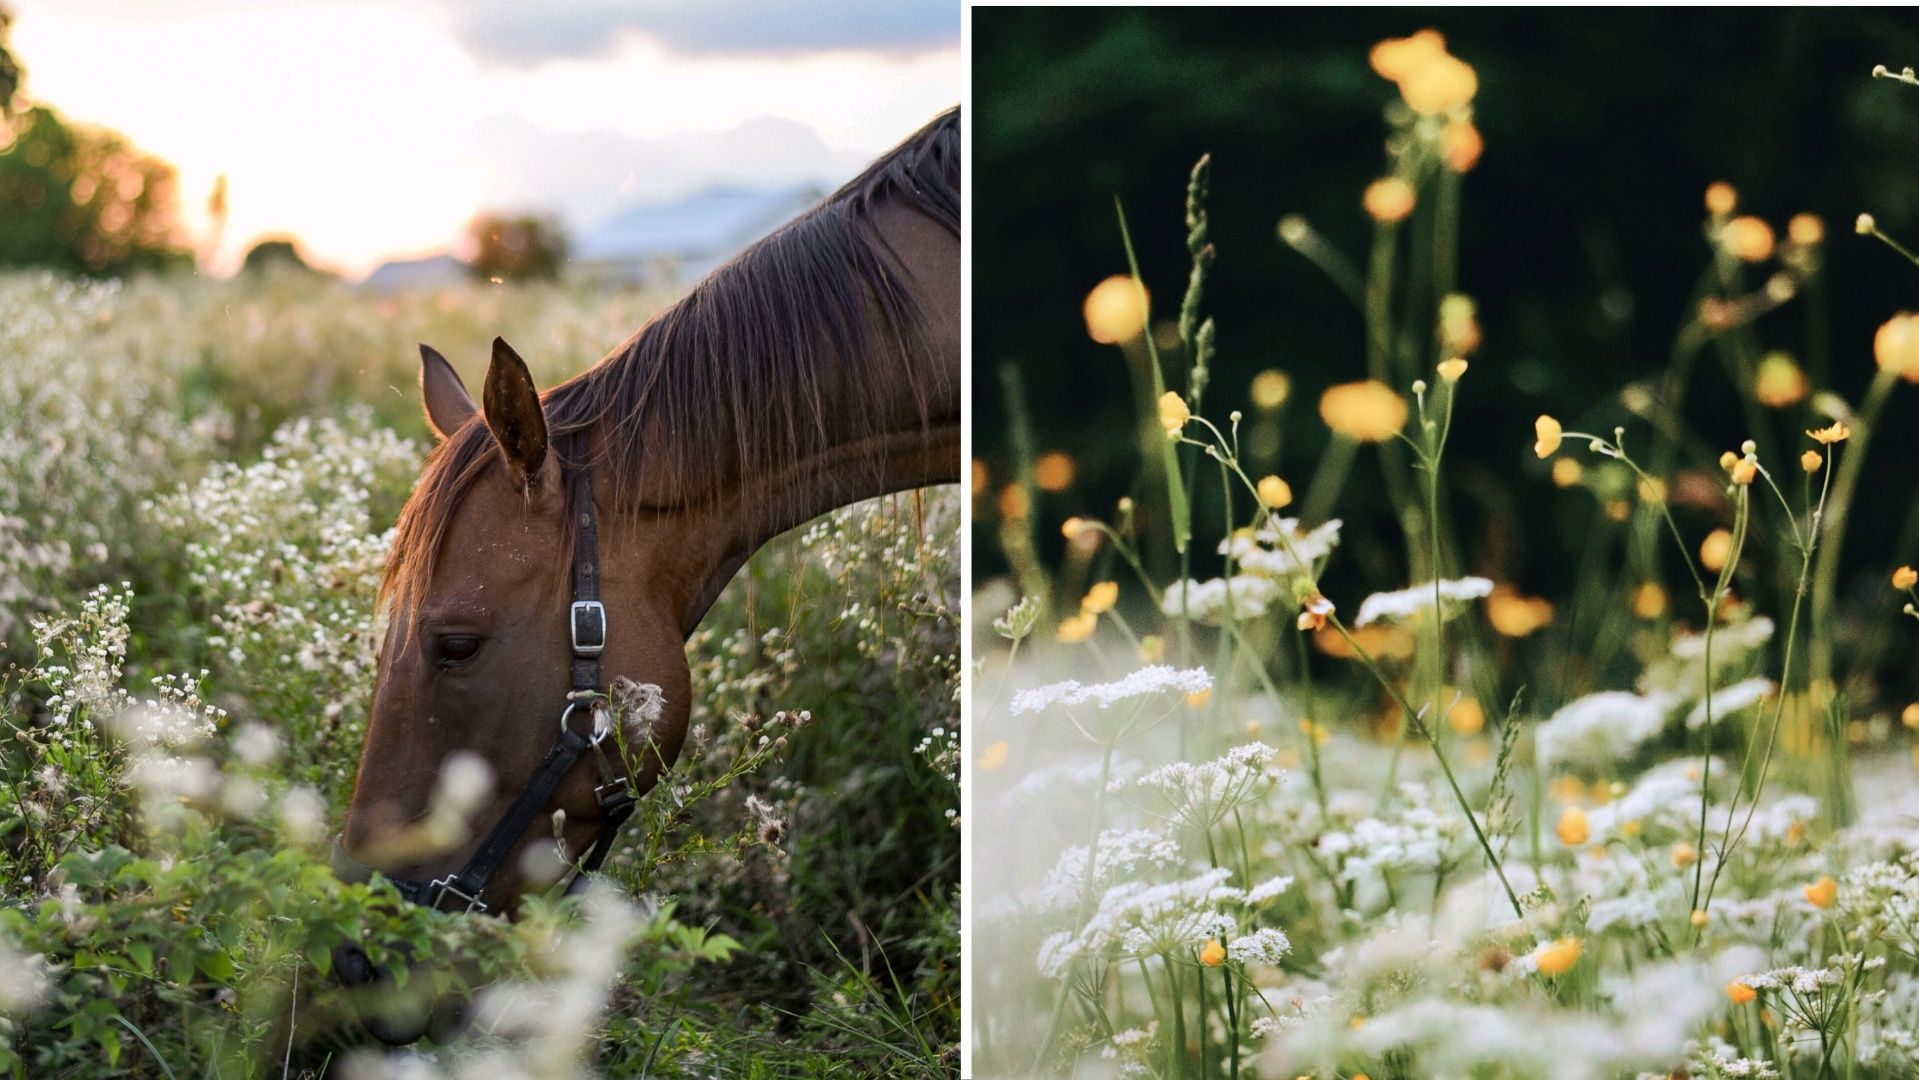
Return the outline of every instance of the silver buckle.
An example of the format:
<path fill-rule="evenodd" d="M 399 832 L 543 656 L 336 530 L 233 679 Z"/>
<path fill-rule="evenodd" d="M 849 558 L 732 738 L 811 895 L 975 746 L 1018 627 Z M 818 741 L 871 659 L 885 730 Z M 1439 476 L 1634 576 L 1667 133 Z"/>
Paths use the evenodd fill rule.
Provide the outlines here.
<path fill-rule="evenodd" d="M 599 601 L 574 601 L 571 606 L 570 630 L 572 649 L 576 655 L 588 657 L 598 656 L 604 651 L 607 637 L 607 623 L 604 605 Z M 580 617 L 584 614 L 592 615 L 597 627 L 597 640 L 582 641 L 582 622 Z"/>
<path fill-rule="evenodd" d="M 464 913 L 471 913 L 476 910 L 484 914 L 489 910 L 487 905 L 476 896 L 470 895 L 455 886 L 456 877 L 451 876 L 430 882 L 429 889 L 433 891 L 430 906 L 441 911 L 440 902 L 446 894 L 450 894 L 468 903 Z"/>

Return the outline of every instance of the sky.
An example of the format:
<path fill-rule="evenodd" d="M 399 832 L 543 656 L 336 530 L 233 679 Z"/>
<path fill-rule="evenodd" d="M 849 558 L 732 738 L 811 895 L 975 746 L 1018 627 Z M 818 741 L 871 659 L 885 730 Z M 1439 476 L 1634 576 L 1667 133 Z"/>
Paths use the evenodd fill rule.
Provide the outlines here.
<path fill-rule="evenodd" d="M 576 236 L 631 202 L 675 196 L 720 183 L 754 186 L 841 181 L 960 98 L 959 5 L 955 0 L 125 0 L 5 0 L 15 8 L 14 50 L 27 71 L 26 91 L 73 119 L 109 126 L 177 166 L 186 225 L 205 242 L 207 199 L 219 174 L 229 177 L 229 219 L 211 269 L 227 273 L 259 235 L 291 232 L 312 261 L 357 277 L 389 258 L 445 251 L 481 208 L 556 213 Z"/>

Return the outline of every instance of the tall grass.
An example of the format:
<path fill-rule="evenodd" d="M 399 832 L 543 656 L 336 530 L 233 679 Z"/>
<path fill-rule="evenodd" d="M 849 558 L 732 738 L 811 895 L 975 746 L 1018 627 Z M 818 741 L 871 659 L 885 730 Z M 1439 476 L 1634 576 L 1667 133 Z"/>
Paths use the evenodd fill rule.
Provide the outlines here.
<path fill-rule="evenodd" d="M 1045 566 L 1032 543 L 1003 545 L 1011 580 L 980 587 L 979 733 L 976 891 L 974 1060 L 978 1074 L 1236 1077 L 1893 1077 L 1919 1070 L 1919 838 L 1912 772 L 1891 718 L 1919 725 L 1874 683 L 1884 649 L 1910 649 L 1911 628 L 1877 608 L 1873 633 L 1842 636 L 1839 562 L 1850 510 L 1875 497 L 1860 482 L 1873 431 L 1901 415 L 1900 383 L 1919 382 L 1919 324 L 1893 315 L 1869 355 L 1806 366 L 1768 340 L 1795 309 L 1809 321 L 1832 236 L 1809 214 L 1776 228 L 1741 209 L 1730 184 L 1707 191 L 1701 281 L 1664 371 L 1610 399 L 1532 415 L 1507 407 L 1513 494 L 1583 538 L 1570 596 L 1527 596 L 1496 549 L 1458 531 L 1448 450 L 1461 403 L 1498 395 L 1498 327 L 1481 327 L 1458 254 L 1460 193 L 1479 157 L 1475 71 L 1428 31 L 1375 46 L 1371 65 L 1393 86 L 1386 172 L 1356 200 L 1373 223 L 1370 252 L 1353 260 L 1298 216 L 1278 222 L 1279 241 L 1327 271 L 1365 326 L 1317 407 L 1327 439 L 1315 462 L 1280 443 L 1292 379 L 1268 370 L 1242 392 L 1220 384 L 1211 351 L 1231 334 L 1231 312 L 1208 313 L 1207 160 L 1189 178 L 1187 286 L 1176 319 L 1158 320 L 1122 215 L 1115 237 L 1131 267 L 1127 290 L 1102 285 L 1087 301 L 1088 332 L 1120 348 L 1139 393 L 1142 480 L 1110 517 L 1051 518 L 1021 439 L 1009 440 L 1019 485 L 975 506 L 1009 537 L 1062 529 L 1065 561 Z M 1749 436 L 1718 448 L 1697 432 L 1684 403 L 1708 358 L 1729 374 Z M 1397 535 L 1370 537 L 1332 516 L 1355 484 L 1383 491 Z M 1381 591 L 1350 594 L 1354 570 L 1328 571 L 1359 546 Z M 1007 394 L 1015 428 L 1042 429 L 1064 418 Z M 1919 572 L 1882 572 L 1903 604 Z M 994 490 L 982 461 L 975 496 Z M 1856 403 L 1836 387 L 1868 384 Z"/>
<path fill-rule="evenodd" d="M 595 360 L 665 299 L 645 292 L 467 287 L 387 298 L 304 277 L 86 285 L 19 276 L 0 280 L 0 629 L 11 657 L 0 690 L 0 1074 L 19 1076 L 788 1075 L 831 1071 L 947 1075 L 957 1037 L 957 504 L 949 492 L 917 492 L 846 509 L 776 542 L 749 564 L 690 641 L 696 734 L 670 780 L 642 806 L 598 887 L 573 900 L 534 899 L 518 923 L 438 914 L 400 904 L 390 888 L 341 885 L 326 866 L 364 732 L 378 639 L 372 602 L 392 523 L 424 456 L 414 343 L 432 342 L 461 364 L 477 364 L 494 333 L 514 339 L 545 386 Z M 402 1053 L 373 1044 L 361 1020 L 464 1001 L 467 1024 L 435 1023 L 436 1042 Z M 332 947 L 356 942 L 382 965 L 410 957 L 406 984 L 378 993 L 346 993 L 331 976 Z M 461 786 L 447 777 L 437 798 L 457 802 Z"/>

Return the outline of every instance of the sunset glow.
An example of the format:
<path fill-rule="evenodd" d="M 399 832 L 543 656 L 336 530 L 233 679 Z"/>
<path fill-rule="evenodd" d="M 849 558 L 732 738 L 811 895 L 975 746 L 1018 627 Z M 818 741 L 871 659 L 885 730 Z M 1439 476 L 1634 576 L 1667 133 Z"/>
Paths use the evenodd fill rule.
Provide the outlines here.
<path fill-rule="evenodd" d="M 178 167 L 184 217 L 200 245 L 209 244 L 206 200 L 221 173 L 230 180 L 229 219 L 210 269 L 228 273 L 254 240 L 267 233 L 293 233 L 313 261 L 358 277 L 388 257 L 446 249 L 477 209 L 502 207 L 555 212 L 575 227 L 592 222 L 620 200 L 673 195 L 718 181 L 744 184 L 839 180 L 959 98 L 960 64 L 956 39 L 930 48 L 686 54 L 640 32 L 625 30 L 606 50 L 518 65 L 480 56 L 462 41 L 447 13 L 429 5 L 299 2 L 271 7 L 184 1 L 135 6 L 88 0 L 19 0 L 14 36 L 31 95 L 76 120 L 110 126 Z M 551 172 L 552 146 L 596 166 Z M 790 139 L 753 138 L 740 129 L 771 119 Z"/>

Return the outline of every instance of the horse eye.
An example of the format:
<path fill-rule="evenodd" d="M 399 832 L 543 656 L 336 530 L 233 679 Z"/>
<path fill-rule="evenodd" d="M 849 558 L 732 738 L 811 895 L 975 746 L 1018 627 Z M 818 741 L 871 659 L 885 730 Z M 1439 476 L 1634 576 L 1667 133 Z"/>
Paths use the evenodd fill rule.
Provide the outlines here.
<path fill-rule="evenodd" d="M 456 635 L 443 638 L 439 644 L 440 660 L 443 665 L 458 664 L 472 659 L 477 654 L 482 640 L 476 636 L 464 635 Z"/>

